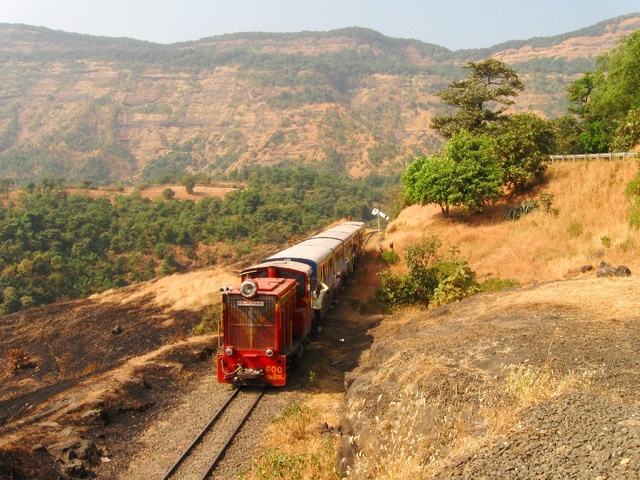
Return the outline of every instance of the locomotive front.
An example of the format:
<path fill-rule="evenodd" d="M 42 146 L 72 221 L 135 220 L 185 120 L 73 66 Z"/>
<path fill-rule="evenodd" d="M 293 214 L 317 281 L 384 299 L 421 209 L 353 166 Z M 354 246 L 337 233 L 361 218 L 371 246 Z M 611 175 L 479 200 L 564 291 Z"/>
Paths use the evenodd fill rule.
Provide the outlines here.
<path fill-rule="evenodd" d="M 286 355 L 293 347 L 293 326 L 297 283 L 295 279 L 279 278 L 256 278 L 244 280 L 238 289 L 222 289 L 222 313 L 223 345 L 217 356 L 217 373 L 219 382 L 240 385 L 264 385 L 283 386 L 286 382 Z"/>

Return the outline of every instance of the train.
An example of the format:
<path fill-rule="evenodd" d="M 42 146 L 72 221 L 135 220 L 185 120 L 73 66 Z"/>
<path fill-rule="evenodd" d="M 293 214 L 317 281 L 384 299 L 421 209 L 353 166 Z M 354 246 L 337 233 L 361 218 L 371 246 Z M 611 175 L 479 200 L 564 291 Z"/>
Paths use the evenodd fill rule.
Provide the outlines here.
<path fill-rule="evenodd" d="M 324 316 L 339 291 L 353 272 L 365 246 L 365 222 L 348 221 L 333 226 L 294 245 L 284 249 L 241 271 L 238 286 L 221 288 L 221 313 L 218 352 L 216 356 L 218 382 L 239 386 L 247 385 L 282 386 L 286 385 L 288 369 L 298 363 L 310 338 L 314 324 L 314 313 L 311 296 L 318 285 L 326 289 L 322 307 L 319 311 L 320 319 Z"/>

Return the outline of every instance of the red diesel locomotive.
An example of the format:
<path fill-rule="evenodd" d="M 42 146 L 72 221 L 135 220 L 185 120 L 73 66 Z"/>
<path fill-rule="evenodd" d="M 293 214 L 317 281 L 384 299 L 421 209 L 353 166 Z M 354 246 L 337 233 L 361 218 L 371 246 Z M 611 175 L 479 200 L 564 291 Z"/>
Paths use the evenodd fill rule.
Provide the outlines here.
<path fill-rule="evenodd" d="M 329 287 L 322 311 L 323 316 L 354 267 L 365 243 L 365 231 L 363 222 L 345 222 L 277 253 L 261 262 L 243 270 L 240 275 L 240 285 L 236 287 L 225 287 L 221 289 L 222 295 L 221 343 L 217 357 L 217 376 L 219 382 L 237 385 L 261 385 L 282 386 L 286 384 L 287 369 L 299 360 L 308 341 L 313 319 L 312 292 L 320 282 Z"/>

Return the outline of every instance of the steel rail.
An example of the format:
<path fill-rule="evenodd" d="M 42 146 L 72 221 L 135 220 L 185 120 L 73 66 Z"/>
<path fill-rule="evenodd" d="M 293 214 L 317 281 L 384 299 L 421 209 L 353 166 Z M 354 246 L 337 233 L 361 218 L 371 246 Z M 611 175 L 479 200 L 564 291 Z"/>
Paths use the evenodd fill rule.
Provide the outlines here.
<path fill-rule="evenodd" d="M 169 480 L 195 448 L 211 429 L 214 424 L 221 416 L 242 390 L 236 387 L 224 403 L 215 413 L 194 439 L 190 445 L 186 447 L 182 453 L 172 466 L 163 475 L 162 480 Z M 240 429 L 263 394 L 266 389 L 262 388 L 238 423 L 233 429 L 222 445 L 212 458 L 212 460 L 203 474 L 201 480 L 206 479 L 210 474 L 222 455 L 226 450 L 237 433 Z"/>
<path fill-rule="evenodd" d="M 206 480 L 206 479 L 214 469 L 219 460 L 226 450 L 237 433 L 243 425 L 264 393 L 266 388 L 261 388 L 252 403 L 250 404 L 245 413 L 234 429 L 225 440 L 223 444 L 213 457 L 209 465 L 204 473 L 200 478 L 200 480 Z"/>

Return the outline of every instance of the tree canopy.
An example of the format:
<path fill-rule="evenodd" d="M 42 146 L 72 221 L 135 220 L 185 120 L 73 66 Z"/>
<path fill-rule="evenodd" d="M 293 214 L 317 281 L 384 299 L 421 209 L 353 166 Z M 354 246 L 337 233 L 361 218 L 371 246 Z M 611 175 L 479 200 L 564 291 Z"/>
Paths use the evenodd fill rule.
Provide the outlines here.
<path fill-rule="evenodd" d="M 598 58 L 596 71 L 586 73 L 567 88 L 570 112 L 576 114 L 581 121 L 581 131 L 579 136 L 583 150 L 590 153 L 596 153 L 617 150 L 626 150 L 640 142 L 640 75 L 640 30 L 622 38 L 620 44 L 608 53 Z"/>
<path fill-rule="evenodd" d="M 503 186 L 506 192 L 518 193 L 529 189 L 541 180 L 549 161 L 549 155 L 553 153 L 555 145 L 555 139 L 554 130 L 551 123 L 531 113 L 522 113 L 508 116 L 504 122 L 492 126 L 489 130 L 495 140 L 495 152 L 503 171 Z"/>
<path fill-rule="evenodd" d="M 431 122 L 431 127 L 447 138 L 452 138 L 454 134 L 464 130 L 471 132 L 476 132 L 481 130 L 489 124 L 503 119 L 505 108 L 514 103 L 512 98 L 525 88 L 515 72 L 500 61 L 492 58 L 478 62 L 469 62 L 462 67 L 470 71 L 470 76 L 466 80 L 452 82 L 448 87 L 437 94 L 447 106 L 459 109 L 454 113 L 446 113 L 435 115 Z"/>
<path fill-rule="evenodd" d="M 471 211 L 477 211 L 499 198 L 502 184 L 502 171 L 496 154 L 495 141 L 488 135 L 475 136 L 468 132 L 462 131 L 454 136 L 447 144 L 443 154 L 417 159 L 409 165 L 403 179 L 405 185 L 407 198 L 414 203 L 426 204 L 433 203 L 439 205 L 445 217 L 449 216 L 450 207 L 462 207 Z"/>
<path fill-rule="evenodd" d="M 52 178 L 31 186 L 0 205 L 0 260 L 3 266 L 0 276 L 0 313 L 10 313 L 19 309 L 87 295 L 107 289 L 119 287 L 188 269 L 214 264 L 225 258 L 245 255 L 270 244 L 283 245 L 293 237 L 305 235 L 339 218 L 365 219 L 370 214 L 370 201 L 385 202 L 385 190 L 399 178 L 385 178 L 375 175 L 356 180 L 301 165 L 250 169 L 238 173 L 248 185 L 230 193 L 224 198 L 205 197 L 197 201 L 176 199 L 173 190 L 167 187 L 159 198 L 152 200 L 143 197 L 139 190 L 127 196 L 118 194 L 111 198 L 71 193 Z"/>
<path fill-rule="evenodd" d="M 403 178 L 407 200 L 415 203 L 439 205 L 445 217 L 449 216 L 450 207 L 462 207 L 469 211 L 477 212 L 503 195 L 523 192 L 532 187 L 541 179 L 556 143 L 555 135 L 560 129 L 550 122 L 530 113 L 506 115 L 505 108 L 513 103 L 512 98 L 525 88 L 514 71 L 498 60 L 490 59 L 480 62 L 470 62 L 463 67 L 472 71 L 467 80 L 454 82 L 438 94 L 448 106 L 459 108 L 455 114 L 445 114 L 434 117 L 432 126 L 449 139 L 443 153 L 424 158 L 419 158 L 409 165 Z"/>

